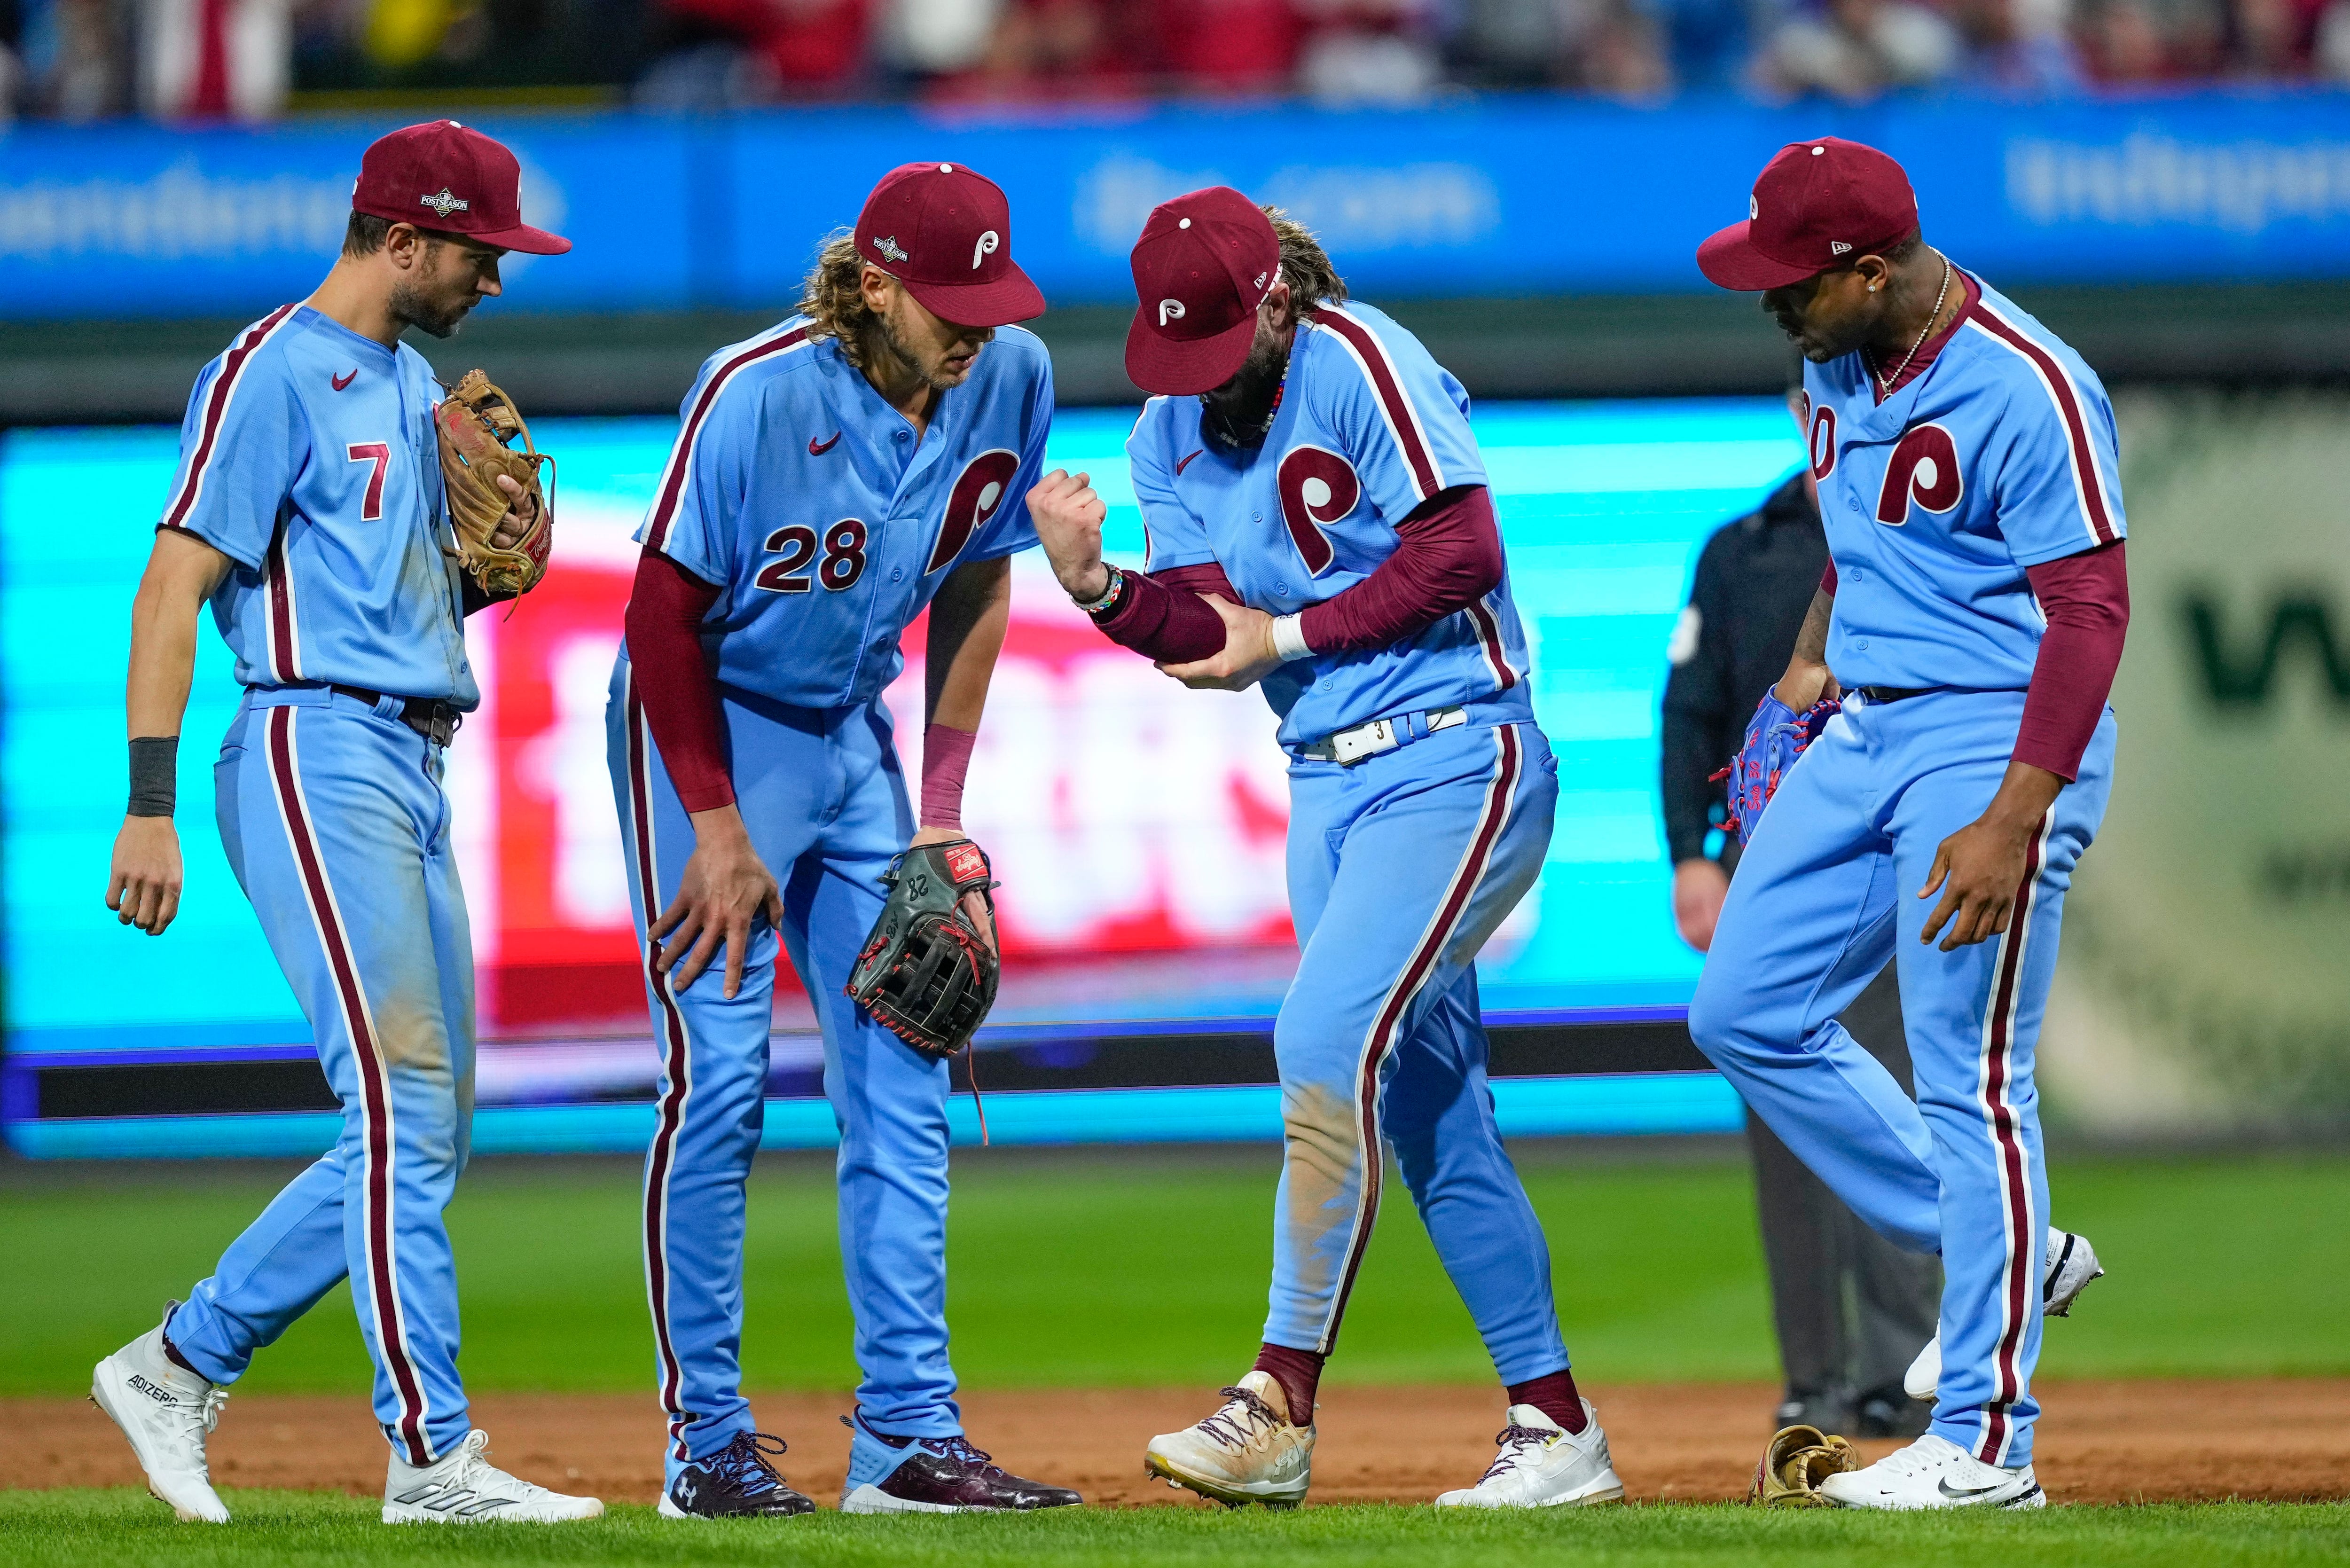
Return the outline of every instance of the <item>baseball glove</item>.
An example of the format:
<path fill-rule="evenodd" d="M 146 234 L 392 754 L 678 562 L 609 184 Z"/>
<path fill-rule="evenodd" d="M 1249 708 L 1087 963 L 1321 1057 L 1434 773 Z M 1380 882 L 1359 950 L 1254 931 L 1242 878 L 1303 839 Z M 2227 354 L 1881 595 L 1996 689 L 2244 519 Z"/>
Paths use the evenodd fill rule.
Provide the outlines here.
<path fill-rule="evenodd" d="M 866 1012 L 924 1054 L 944 1060 L 962 1052 L 991 1008 L 997 991 L 1001 963 L 960 905 L 966 895 L 993 888 L 989 861 L 976 844 L 965 839 L 912 847 L 898 856 L 882 879 L 889 894 L 844 990 Z"/>
<path fill-rule="evenodd" d="M 1817 738 L 1830 717 L 1841 710 L 1837 701 L 1824 699 L 1799 716 L 1778 700 L 1774 690 L 1765 694 L 1746 731 L 1743 745 L 1727 767 L 1711 775 L 1713 781 L 1728 780 L 1728 813 L 1722 826 L 1742 844 L 1750 842 L 1763 810 L 1799 755 Z"/>
<path fill-rule="evenodd" d="M 442 473 L 460 562 L 489 597 L 501 599 L 528 592 L 545 575 L 552 542 L 549 503 L 540 487 L 538 468 L 553 460 L 535 451 L 526 424 L 508 395 L 477 369 L 468 372 L 436 407 L 434 420 Z M 533 519 L 525 535 L 511 547 L 499 547 L 492 539 L 515 502 L 496 482 L 501 475 L 514 478 L 532 502 Z M 507 444 L 519 436 L 520 451 Z"/>
<path fill-rule="evenodd" d="M 1817 1490 L 1819 1483 L 1830 1475 L 1859 1469 L 1859 1459 L 1848 1441 L 1841 1436 L 1827 1436 L 1813 1426 L 1788 1426 L 1773 1435 L 1756 1468 L 1748 1499 L 1750 1506 L 1806 1508 L 1829 1506 L 1831 1501 Z"/>

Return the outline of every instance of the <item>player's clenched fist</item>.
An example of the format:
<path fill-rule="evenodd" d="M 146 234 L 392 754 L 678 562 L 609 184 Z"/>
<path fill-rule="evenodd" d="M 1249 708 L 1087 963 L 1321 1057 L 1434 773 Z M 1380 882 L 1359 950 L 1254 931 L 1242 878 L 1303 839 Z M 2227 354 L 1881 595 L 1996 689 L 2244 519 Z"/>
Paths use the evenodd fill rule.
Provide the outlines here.
<path fill-rule="evenodd" d="M 1064 590 L 1083 603 L 1097 599 L 1107 591 L 1108 572 L 1101 558 L 1101 528 L 1107 507 L 1089 483 L 1089 474 L 1055 469 L 1043 477 L 1028 494 L 1028 508 L 1042 545 Z"/>
<path fill-rule="evenodd" d="M 126 819 L 114 846 L 107 901 L 121 924 L 134 926 L 151 935 L 161 935 L 175 917 L 182 888 L 182 860 L 175 829 L 169 817 L 130 816 Z"/>

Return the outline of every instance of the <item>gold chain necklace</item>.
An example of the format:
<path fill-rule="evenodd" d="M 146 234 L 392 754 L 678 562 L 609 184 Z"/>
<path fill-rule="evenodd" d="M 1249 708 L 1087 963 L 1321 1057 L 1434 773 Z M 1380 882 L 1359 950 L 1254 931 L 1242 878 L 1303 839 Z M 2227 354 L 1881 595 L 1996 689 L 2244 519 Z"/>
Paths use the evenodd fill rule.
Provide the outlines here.
<path fill-rule="evenodd" d="M 1884 394 L 1889 396 L 1894 385 L 1920 349 L 1933 327 L 1945 301 L 1952 275 L 1951 264 L 1944 257 L 1944 268 L 1939 290 L 1933 308 L 1908 352 L 1889 377 L 1875 370 L 1873 353 L 1870 357 L 1872 371 L 1877 377 Z"/>

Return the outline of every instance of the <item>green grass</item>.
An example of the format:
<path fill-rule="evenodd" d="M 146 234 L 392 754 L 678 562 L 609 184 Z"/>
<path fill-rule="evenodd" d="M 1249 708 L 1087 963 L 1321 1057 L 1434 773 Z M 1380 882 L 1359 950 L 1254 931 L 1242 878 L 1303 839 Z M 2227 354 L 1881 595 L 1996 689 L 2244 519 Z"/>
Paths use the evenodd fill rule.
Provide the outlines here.
<path fill-rule="evenodd" d="M 1344 1506 L 1279 1514 L 1162 1509 L 984 1519 L 858 1519 L 830 1513 L 774 1524 L 694 1524 L 658 1521 L 648 1508 L 622 1508 L 598 1523 L 542 1529 L 517 1525 L 382 1527 L 368 1501 L 262 1490 L 228 1494 L 238 1521 L 223 1529 L 176 1525 L 162 1508 L 132 1492 L 0 1493 L 0 1549 L 17 1568 L 90 1564 L 371 1565 L 551 1563 L 878 1565 L 881 1568 L 976 1568 L 980 1565 L 1299 1563 L 1475 1568 L 1571 1562 L 1578 1568 L 1696 1564 L 1788 1564 L 1792 1568 L 1871 1568 L 1925 1563 L 2012 1568 L 2126 1565 L 2196 1568 L 2350 1562 L 2350 1506 L 2216 1505 L 2050 1510 L 2028 1515 L 1762 1513 L 1733 1507 L 1649 1507 L 1475 1516 L 1398 1507 Z"/>
<path fill-rule="evenodd" d="M 957 1368 L 972 1387 L 1216 1383 L 1254 1343 L 1263 1318 L 1274 1152 L 1065 1154 L 958 1151 L 949 1257 Z M 2350 1374 L 2338 1286 L 2350 1273 L 2350 1157 L 2069 1160 L 2054 1176 L 2058 1217 L 2092 1236 L 2110 1271 L 2074 1319 L 2047 1335 L 2043 1370 L 2056 1376 Z M 1607 1162 L 1535 1147 L 1521 1164 L 1551 1239 L 1560 1307 L 1578 1368 L 1599 1382 L 1770 1377 L 1775 1374 L 1747 1167 L 1737 1158 Z M 287 1172 L 193 1166 L 81 1174 L 18 1168 L 0 1177 L 0 1254 L 12 1263 L 0 1301 L 0 1394 L 80 1393 L 91 1362 L 150 1324 L 165 1296 L 184 1294 Z M 651 1376 L 631 1165 L 487 1161 L 468 1177 L 450 1214 L 464 1295 L 464 1372 L 477 1390 L 639 1390 Z M 763 1160 L 752 1189 L 745 1370 L 753 1386 L 838 1388 L 854 1383 L 828 1159 Z M 1356 1293 L 1334 1381 L 1484 1381 L 1491 1369 L 1398 1184 Z M 347 1295 L 337 1291 L 255 1363 L 243 1391 L 359 1391 L 368 1384 Z"/>

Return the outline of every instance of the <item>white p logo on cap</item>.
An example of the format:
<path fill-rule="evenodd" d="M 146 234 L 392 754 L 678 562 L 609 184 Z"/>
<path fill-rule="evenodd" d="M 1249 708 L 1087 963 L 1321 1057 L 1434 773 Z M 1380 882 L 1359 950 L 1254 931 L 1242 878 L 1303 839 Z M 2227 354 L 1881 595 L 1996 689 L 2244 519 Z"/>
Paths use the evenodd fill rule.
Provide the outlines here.
<path fill-rule="evenodd" d="M 1000 240 L 997 232 L 991 229 L 983 233 L 975 243 L 972 265 L 972 270 L 976 270 L 981 266 L 983 256 L 993 254 L 999 247 Z"/>
<path fill-rule="evenodd" d="M 1165 298 L 1159 302 L 1158 318 L 1159 325 L 1163 327 L 1171 320 L 1182 318 L 1187 314 L 1182 301 L 1172 298 Z"/>

